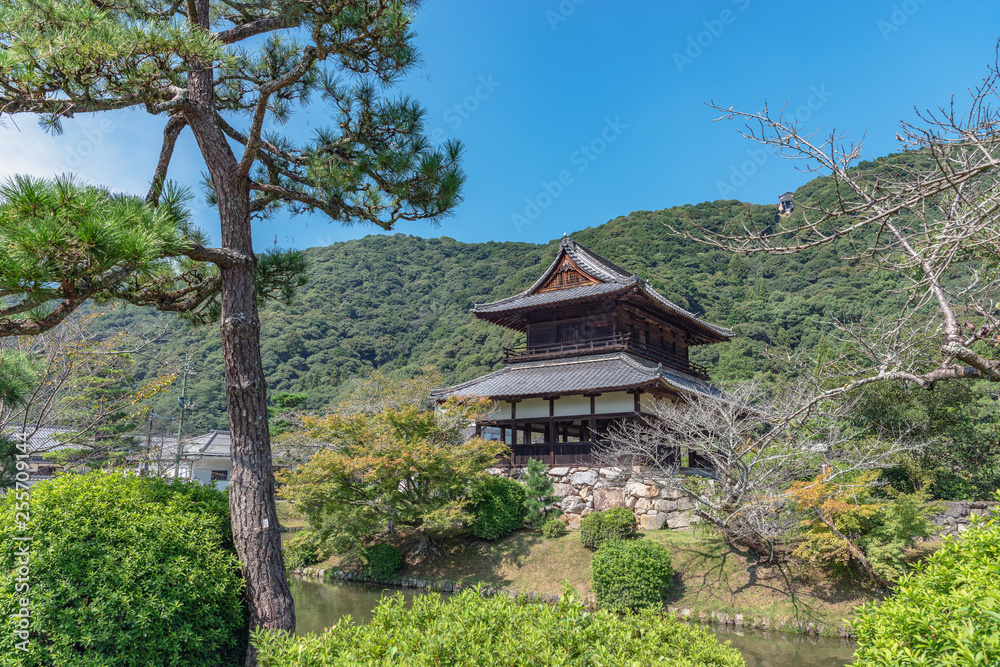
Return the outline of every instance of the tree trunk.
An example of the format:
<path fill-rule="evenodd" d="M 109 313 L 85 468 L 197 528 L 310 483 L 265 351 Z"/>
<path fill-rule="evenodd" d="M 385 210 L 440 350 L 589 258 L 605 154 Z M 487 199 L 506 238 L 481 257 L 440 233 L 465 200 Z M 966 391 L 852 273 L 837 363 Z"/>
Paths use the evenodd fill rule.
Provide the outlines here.
<path fill-rule="evenodd" d="M 229 494 L 234 541 L 242 566 L 250 609 L 250 627 L 293 631 L 295 624 L 294 609 L 284 570 L 276 512 L 266 402 L 266 385 L 260 356 L 259 323 L 253 288 L 254 263 L 252 250 L 245 250 L 251 257 L 222 270 L 222 315 L 221 334 L 226 376 L 226 394 L 232 441 L 232 477 Z M 254 665 L 256 661 L 251 649 L 247 665 Z M 234 247 L 224 241 L 224 247 Z"/>
<path fill-rule="evenodd" d="M 189 105 L 183 113 L 195 137 L 211 177 L 220 218 L 222 246 L 230 260 L 221 265 L 221 336 L 225 370 L 226 400 L 231 433 L 232 478 L 228 489 L 234 542 L 241 564 L 250 614 L 250 629 L 264 628 L 292 632 L 295 626 L 294 608 L 284 569 L 275 503 L 266 397 L 266 386 L 260 354 L 260 327 L 254 291 L 255 258 L 252 247 L 248 176 L 238 176 L 238 163 L 214 114 L 214 74 L 210 62 L 199 68 L 193 67 L 189 77 Z M 208 30 L 209 0 L 193 0 L 198 24 Z M 248 646 L 247 667 L 257 665 L 256 652 Z"/>

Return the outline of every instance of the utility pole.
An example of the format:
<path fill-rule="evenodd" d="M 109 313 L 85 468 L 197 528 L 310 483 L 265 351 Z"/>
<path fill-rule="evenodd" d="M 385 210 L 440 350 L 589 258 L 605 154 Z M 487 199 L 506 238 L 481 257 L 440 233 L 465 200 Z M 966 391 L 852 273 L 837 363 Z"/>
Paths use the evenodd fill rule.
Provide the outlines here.
<path fill-rule="evenodd" d="M 149 415 L 147 429 L 145 453 L 141 474 L 143 476 L 151 475 L 151 455 L 152 429 L 154 414 L 150 408 L 148 415 Z M 158 464 L 162 467 L 162 461 Z"/>
<path fill-rule="evenodd" d="M 175 463 L 174 475 L 174 479 L 179 478 L 179 465 L 181 456 L 184 421 L 184 413 L 187 406 L 186 399 L 186 386 L 189 367 L 188 357 L 185 355 L 182 383 L 182 392 L 178 401 L 180 412 L 178 428 Z"/>

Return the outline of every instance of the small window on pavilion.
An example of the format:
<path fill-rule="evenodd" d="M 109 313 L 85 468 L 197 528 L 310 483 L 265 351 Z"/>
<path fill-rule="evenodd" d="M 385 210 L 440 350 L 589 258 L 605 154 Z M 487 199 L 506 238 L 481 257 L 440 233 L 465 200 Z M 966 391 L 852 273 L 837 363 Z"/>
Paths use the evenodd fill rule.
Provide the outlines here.
<path fill-rule="evenodd" d="M 228 470 L 212 470 L 210 478 L 211 481 L 227 481 L 228 477 Z"/>

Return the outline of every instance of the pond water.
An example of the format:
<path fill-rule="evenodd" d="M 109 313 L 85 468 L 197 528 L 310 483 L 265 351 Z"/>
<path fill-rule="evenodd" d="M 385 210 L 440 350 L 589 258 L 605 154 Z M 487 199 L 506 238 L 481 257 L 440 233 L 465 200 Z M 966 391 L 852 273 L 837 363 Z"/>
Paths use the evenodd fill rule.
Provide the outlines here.
<path fill-rule="evenodd" d="M 715 633 L 721 641 L 730 641 L 743 655 L 748 667 L 842 667 L 851 661 L 854 648 L 852 643 L 837 639 L 807 637 L 782 633 L 739 632 L 716 629 Z M 296 608 L 297 625 L 296 634 L 320 633 L 348 613 L 357 622 L 368 622 L 372 617 L 374 608 L 383 595 L 394 595 L 401 592 L 397 589 L 347 584 L 329 584 L 293 577 L 289 581 Z M 419 593 L 404 589 L 403 594 L 408 602 Z"/>

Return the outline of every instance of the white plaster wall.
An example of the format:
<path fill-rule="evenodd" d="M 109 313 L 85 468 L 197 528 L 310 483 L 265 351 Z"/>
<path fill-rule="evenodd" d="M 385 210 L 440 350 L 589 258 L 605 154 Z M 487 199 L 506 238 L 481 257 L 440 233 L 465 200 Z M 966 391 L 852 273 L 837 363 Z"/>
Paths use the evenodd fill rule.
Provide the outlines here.
<path fill-rule="evenodd" d="M 549 417 L 549 403 L 547 399 L 531 398 L 518 403 L 516 409 L 516 418 L 519 420 L 527 418 Z"/>
<path fill-rule="evenodd" d="M 497 407 L 488 415 L 487 420 L 505 420 L 511 418 L 511 408 L 510 403 L 506 402 L 497 403 Z"/>
<path fill-rule="evenodd" d="M 574 395 L 572 396 L 564 396 L 558 399 L 554 403 L 554 416 L 569 416 L 590 415 L 590 398 L 585 396 Z"/>
<path fill-rule="evenodd" d="M 633 395 L 626 392 L 612 392 L 610 393 L 602 394 L 596 397 L 596 403 L 595 407 L 598 414 L 607 413 L 611 413 L 630 412 L 634 411 L 634 400 Z"/>
<path fill-rule="evenodd" d="M 655 406 L 659 400 L 654 395 L 645 393 L 640 396 L 640 411 L 642 412 L 651 414 L 655 413 Z"/>

